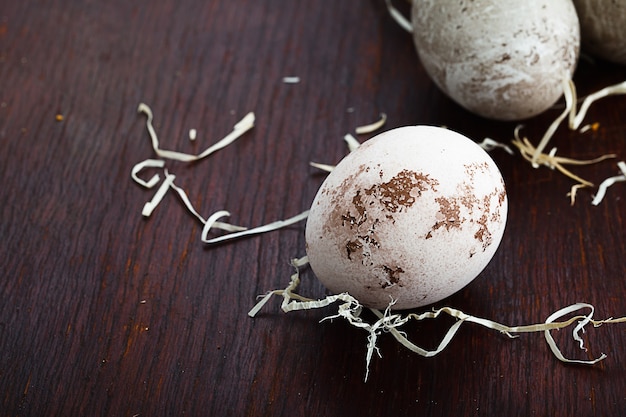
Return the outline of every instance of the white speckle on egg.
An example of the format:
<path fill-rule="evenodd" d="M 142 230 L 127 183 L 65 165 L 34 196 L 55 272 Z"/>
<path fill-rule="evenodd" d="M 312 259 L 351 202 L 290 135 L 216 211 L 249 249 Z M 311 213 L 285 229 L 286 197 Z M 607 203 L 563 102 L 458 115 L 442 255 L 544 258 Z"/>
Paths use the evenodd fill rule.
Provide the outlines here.
<path fill-rule="evenodd" d="M 572 0 L 413 0 L 412 14 L 413 36 L 417 51 L 423 66 L 436 85 L 453 100 L 470 111 L 487 118 L 503 120 L 520 120 L 539 114 L 551 107 L 562 96 L 562 80 L 572 76 L 577 64 L 580 44 L 580 32 L 578 18 Z"/>
<path fill-rule="evenodd" d="M 435 303 L 463 288 L 482 271 L 494 255 L 503 235 L 507 216 L 507 200 L 503 179 L 497 167 L 488 154 L 475 143 L 462 135 L 447 129 L 428 126 L 413 126 L 394 129 L 372 138 L 341 161 L 321 186 L 312 204 L 306 228 L 307 254 L 312 270 L 321 282 L 333 293 L 347 292 L 369 308 L 385 308 L 394 299 L 394 309 L 407 309 Z"/>

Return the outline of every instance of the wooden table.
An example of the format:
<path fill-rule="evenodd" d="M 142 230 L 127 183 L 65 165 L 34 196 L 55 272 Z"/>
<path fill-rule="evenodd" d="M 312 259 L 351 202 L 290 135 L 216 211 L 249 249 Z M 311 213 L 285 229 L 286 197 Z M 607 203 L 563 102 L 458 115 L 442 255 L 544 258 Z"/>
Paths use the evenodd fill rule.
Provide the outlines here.
<path fill-rule="evenodd" d="M 413 124 L 445 125 L 478 141 L 487 136 L 509 144 L 516 123 L 484 120 L 458 107 L 437 90 L 419 63 L 410 37 L 389 16 L 382 1 L 121 1 L 8 0 L 0 8 L 0 197 L 1 205 L 0 348 L 0 414 L 8 416 L 62 415 L 67 416 L 276 416 L 487 415 L 618 416 L 626 412 L 626 324 L 610 324 L 585 332 L 586 353 L 573 342 L 570 329 L 552 332 L 566 355 L 585 360 L 607 353 L 607 359 L 593 366 L 563 364 L 552 355 L 541 332 L 513 339 L 473 324 L 465 324 L 444 352 L 432 358 L 421 358 L 382 333 L 378 345 L 382 357 L 373 356 L 368 382 L 364 382 L 367 333 L 339 320 L 321 322 L 337 307 L 284 314 L 275 298 L 253 319 L 246 316 L 259 294 L 287 286 L 292 269 L 288 261 L 304 254 L 303 222 L 279 231 L 210 247 L 201 242 L 202 226 L 170 191 L 149 219 L 141 211 L 158 188 L 144 189 L 130 178 L 134 164 L 155 157 L 139 103 L 150 105 L 162 147 L 195 154 L 226 135 L 247 112 L 256 113 L 255 127 L 225 149 L 197 163 L 167 162 L 166 166 L 203 217 L 219 210 L 230 210 L 232 223 L 253 227 L 295 215 L 308 208 L 325 174 L 309 166 L 310 161 L 334 164 L 348 152 L 342 136 L 386 113 L 388 128 Z M 597 318 L 626 316 L 625 218 L 626 184 L 615 184 L 598 207 L 590 204 L 596 189 L 580 189 L 573 207 L 567 194 L 574 181 L 544 166 L 534 170 L 521 156 L 494 149 L 492 153 L 506 180 L 510 206 L 507 230 L 495 258 L 473 284 L 438 304 L 511 325 L 541 323 L 554 311 L 578 301 L 594 304 Z M 584 159 L 615 152 L 619 159 L 571 169 L 596 184 L 618 173 L 616 162 L 626 158 L 626 97 L 605 98 L 591 108 L 587 121 L 600 123 L 599 129 L 582 134 L 561 127 L 551 143 L 560 155 Z M 581 96 L 626 79 L 625 67 L 582 60 L 575 78 Z M 411 324 L 405 329 L 414 342 L 432 350 L 453 320 L 443 318 L 433 323 Z M 560 111 L 554 110 L 525 122 L 524 133 L 535 143 Z M 301 293 L 323 298 L 325 289 L 305 270 Z M 296 76 L 300 83 L 286 83 L 282 78 Z M 190 129 L 198 130 L 195 142 L 188 139 Z M 143 171 L 145 180 L 160 169 Z"/>

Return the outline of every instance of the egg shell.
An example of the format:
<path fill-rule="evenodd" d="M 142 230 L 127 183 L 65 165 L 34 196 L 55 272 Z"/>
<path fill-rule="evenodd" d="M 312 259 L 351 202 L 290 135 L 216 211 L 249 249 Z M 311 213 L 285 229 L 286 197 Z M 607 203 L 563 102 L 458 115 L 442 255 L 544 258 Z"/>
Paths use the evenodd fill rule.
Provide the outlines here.
<path fill-rule="evenodd" d="M 423 66 L 436 85 L 453 100 L 473 113 L 492 119 L 505 120 L 521 120 L 540 114 L 552 106 L 562 96 L 562 79 L 572 77 L 578 60 L 580 44 L 580 31 L 578 19 L 572 0 L 413 0 L 412 17 L 414 43 Z"/>
<path fill-rule="evenodd" d="M 626 64 L 626 1 L 622 0 L 601 1 L 597 0 L 573 0 L 579 17 L 581 28 L 581 40 L 583 48 L 586 52 L 609 61 L 621 64 Z"/>
<path fill-rule="evenodd" d="M 393 309 L 407 309 L 435 303 L 463 288 L 483 270 L 495 253 L 504 233 L 508 206 L 504 182 L 498 168 L 488 154 L 474 142 L 462 135 L 447 129 L 429 126 L 410 126 L 390 130 L 367 141 L 341 161 L 322 184 L 312 204 L 306 227 L 306 247 L 311 268 L 320 281 L 333 293 L 347 292 L 369 308 L 385 308 L 394 299 Z"/>

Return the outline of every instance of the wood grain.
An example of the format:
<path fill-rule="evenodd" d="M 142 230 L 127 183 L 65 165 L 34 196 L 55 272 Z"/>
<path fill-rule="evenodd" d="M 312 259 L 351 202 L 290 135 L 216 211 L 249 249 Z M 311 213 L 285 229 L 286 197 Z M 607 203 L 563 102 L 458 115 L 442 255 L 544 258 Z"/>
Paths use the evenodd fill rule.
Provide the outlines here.
<path fill-rule="evenodd" d="M 253 320 L 246 315 L 260 293 L 287 285 L 291 258 L 304 255 L 303 225 L 210 248 L 200 242 L 201 226 L 170 192 L 149 220 L 141 217 L 142 206 L 155 192 L 138 187 L 129 177 L 133 164 L 154 156 L 138 103 L 150 104 L 163 147 L 196 153 L 225 135 L 249 111 L 256 112 L 256 127 L 233 144 L 201 163 L 167 163 L 202 215 L 227 208 L 232 222 L 253 227 L 305 211 L 324 177 L 308 161 L 336 164 L 347 151 L 342 136 L 386 113 L 389 127 L 411 124 L 445 125 L 478 140 L 487 136 L 508 143 L 516 124 L 489 121 L 471 115 L 448 100 L 429 81 L 416 56 L 410 37 L 389 18 L 382 1 L 303 2 L 291 1 L 77 1 L 41 0 L 28 2 L 6 1 L 0 11 L 0 224 L 2 273 L 0 277 L 0 415 L 214 416 L 473 415 L 622 415 L 626 410 L 626 334 L 624 325 L 606 325 L 586 332 L 587 352 L 580 351 L 565 331 L 554 333 L 566 354 L 584 359 L 607 353 L 608 359 L 592 367 L 562 364 L 552 356 L 541 333 L 513 339 L 467 323 L 443 354 L 429 359 L 418 357 L 384 334 L 379 341 L 382 358 L 374 357 L 369 380 L 364 383 L 367 334 L 340 321 L 318 323 L 334 309 L 283 314 L 275 299 Z M 545 167 L 535 170 L 518 155 L 492 152 L 507 182 L 510 210 L 506 234 L 495 259 L 469 287 L 439 303 L 510 325 L 542 322 L 552 312 L 574 302 L 591 302 L 598 318 L 626 315 L 624 185 L 613 186 L 600 206 L 591 206 L 592 190 L 581 190 L 573 207 L 566 195 L 573 181 Z M 585 134 L 560 129 L 553 141 L 561 155 L 585 159 L 612 152 L 626 159 L 626 99 L 612 96 L 591 108 L 588 119 L 601 123 L 598 131 Z M 625 68 L 602 62 L 581 61 L 575 80 L 582 95 L 625 79 Z M 406 329 L 417 343 L 433 348 L 451 319 L 411 325 Z M 615 160 L 573 169 L 596 184 L 617 172 Z M 525 122 L 524 133 L 536 141 L 559 111 L 555 110 Z M 301 290 L 307 295 L 324 296 L 324 288 L 306 271 Z M 299 76 L 299 84 L 283 84 L 284 76 Z M 187 139 L 192 127 L 199 132 L 195 143 Z"/>

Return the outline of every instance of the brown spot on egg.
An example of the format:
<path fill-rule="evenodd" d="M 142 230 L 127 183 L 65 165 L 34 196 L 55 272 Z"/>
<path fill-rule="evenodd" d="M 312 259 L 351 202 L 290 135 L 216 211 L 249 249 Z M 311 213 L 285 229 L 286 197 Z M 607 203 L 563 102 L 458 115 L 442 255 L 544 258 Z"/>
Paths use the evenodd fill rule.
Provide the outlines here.
<path fill-rule="evenodd" d="M 381 284 L 381 288 L 388 288 L 395 285 L 403 286 L 400 282 L 400 275 L 405 272 L 402 268 L 398 267 L 392 268 L 386 265 L 382 265 L 381 268 L 383 272 L 385 277 Z"/>
<path fill-rule="evenodd" d="M 352 258 L 352 254 L 358 251 L 362 248 L 362 243 L 358 242 L 359 241 L 351 240 L 353 241 L 348 241 L 346 244 L 347 257 L 351 260 Z"/>
<path fill-rule="evenodd" d="M 416 199 L 423 192 L 429 189 L 435 189 L 438 182 L 429 178 L 430 176 L 407 170 L 403 170 L 397 174 L 390 180 L 377 185 L 373 185 L 364 192 L 369 198 L 377 200 L 389 212 L 395 213 L 413 205 Z"/>
<path fill-rule="evenodd" d="M 506 192 L 504 188 L 504 183 L 502 180 L 501 185 L 502 185 L 502 189 L 499 194 L 498 197 L 499 197 L 498 202 L 499 200 L 499 205 L 502 206 L 506 200 Z"/>
<path fill-rule="evenodd" d="M 488 214 L 486 213 L 477 221 L 479 228 L 474 235 L 477 240 L 481 242 L 483 251 L 485 251 L 491 243 L 491 234 L 489 231 L 487 223 L 488 222 L 487 218 Z"/>
<path fill-rule="evenodd" d="M 462 223 L 466 218 L 461 217 L 459 199 L 457 198 L 438 197 L 434 199 L 439 205 L 440 209 L 439 210 L 441 220 L 439 220 L 433 225 L 432 229 L 433 231 L 443 227 L 448 231 L 452 228 L 460 228 Z"/>
<path fill-rule="evenodd" d="M 489 229 L 490 223 L 499 221 L 499 212 L 497 211 L 490 215 L 490 201 L 499 194 L 495 191 L 490 194 L 485 196 L 482 203 L 482 214 L 476 223 L 480 226 L 473 236 L 481 243 L 484 252 L 492 243 L 493 239 L 492 234 Z"/>
<path fill-rule="evenodd" d="M 394 215 L 407 209 L 413 205 L 423 192 L 436 189 L 438 182 L 427 175 L 409 170 L 402 170 L 389 180 L 363 187 L 356 182 L 356 174 L 349 176 L 343 181 L 332 199 L 334 208 L 324 228 L 329 233 L 344 236 L 341 240 L 345 242 L 345 255 L 349 261 L 358 261 L 366 265 L 372 251 L 378 249 L 380 245 L 376 236 L 376 227 L 383 222 L 394 225 Z M 367 167 L 363 164 L 359 168 L 360 173 L 367 172 Z M 341 202 L 348 202 L 346 211 L 346 205 Z M 378 176 L 382 176 L 381 170 Z"/>

